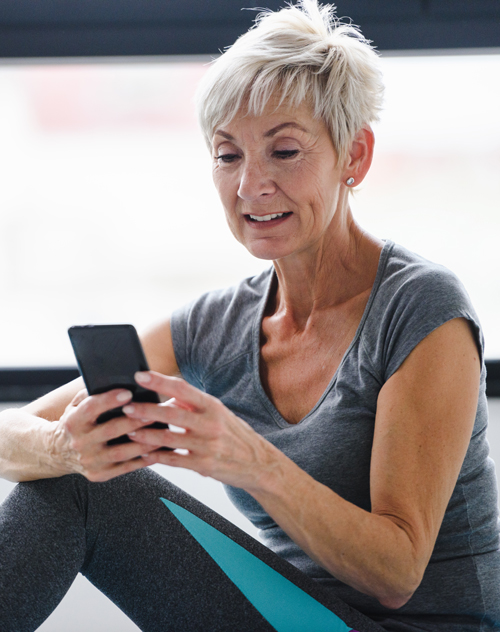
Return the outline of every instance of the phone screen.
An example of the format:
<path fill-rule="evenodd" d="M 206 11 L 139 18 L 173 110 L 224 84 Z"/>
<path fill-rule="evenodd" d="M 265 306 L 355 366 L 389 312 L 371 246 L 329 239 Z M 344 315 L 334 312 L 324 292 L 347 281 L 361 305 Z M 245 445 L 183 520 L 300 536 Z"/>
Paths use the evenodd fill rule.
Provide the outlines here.
<path fill-rule="evenodd" d="M 116 388 L 126 388 L 135 392 L 143 389 L 135 382 L 134 375 L 136 371 L 147 371 L 148 367 L 136 330 L 132 325 L 91 325 L 70 328 L 69 333 L 76 357 L 89 394 L 98 394 Z"/>
<path fill-rule="evenodd" d="M 145 371 L 149 369 L 139 338 L 135 329 L 132 325 L 92 325 L 71 327 L 68 331 L 78 364 L 81 373 L 89 394 L 96 395 L 117 388 L 124 388 L 131 391 L 133 395 L 132 400 L 138 402 L 148 402 L 159 403 L 159 398 L 156 392 L 141 387 L 134 379 L 134 374 L 138 371 Z M 123 415 L 122 408 L 117 407 L 103 413 L 95 420 L 99 424 Z M 131 441 L 128 436 L 124 435 L 108 441 L 109 445 Z M 154 422 L 146 426 L 156 428 L 169 428 L 163 422 Z M 170 450 L 166 447 L 161 449 Z"/>

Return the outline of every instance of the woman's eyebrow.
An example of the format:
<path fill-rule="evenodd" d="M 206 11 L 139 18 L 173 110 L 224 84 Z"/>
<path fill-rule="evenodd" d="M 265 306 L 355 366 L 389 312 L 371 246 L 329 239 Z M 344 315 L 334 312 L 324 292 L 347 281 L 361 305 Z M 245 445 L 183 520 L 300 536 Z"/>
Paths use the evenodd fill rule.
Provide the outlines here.
<path fill-rule="evenodd" d="M 283 129 L 287 127 L 291 127 L 307 133 L 311 133 L 307 129 L 297 123 L 293 122 L 285 122 L 276 126 L 265 132 L 264 137 L 271 137 Z M 219 135 L 231 141 L 235 140 L 233 136 L 226 132 L 220 129 L 216 129 L 213 135 Z"/>
<path fill-rule="evenodd" d="M 287 127 L 291 127 L 307 133 L 311 133 L 307 129 L 297 123 L 293 122 L 285 122 L 274 127 L 268 131 L 263 135 L 266 137 L 271 137 L 283 129 Z"/>
<path fill-rule="evenodd" d="M 231 141 L 235 140 L 233 136 L 228 133 L 223 131 L 219 129 L 217 129 L 216 131 L 215 129 L 214 135 L 219 135 Z"/>

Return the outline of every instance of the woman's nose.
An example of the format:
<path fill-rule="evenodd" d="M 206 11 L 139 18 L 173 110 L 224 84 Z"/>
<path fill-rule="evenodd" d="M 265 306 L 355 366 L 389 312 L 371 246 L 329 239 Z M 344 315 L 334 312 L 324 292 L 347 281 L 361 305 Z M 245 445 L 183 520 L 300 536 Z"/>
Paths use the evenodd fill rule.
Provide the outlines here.
<path fill-rule="evenodd" d="M 276 186 L 271 176 L 269 169 L 259 160 L 246 159 L 242 168 L 238 191 L 238 196 L 242 199 L 248 201 L 253 201 L 263 196 L 270 195 L 275 192 Z"/>

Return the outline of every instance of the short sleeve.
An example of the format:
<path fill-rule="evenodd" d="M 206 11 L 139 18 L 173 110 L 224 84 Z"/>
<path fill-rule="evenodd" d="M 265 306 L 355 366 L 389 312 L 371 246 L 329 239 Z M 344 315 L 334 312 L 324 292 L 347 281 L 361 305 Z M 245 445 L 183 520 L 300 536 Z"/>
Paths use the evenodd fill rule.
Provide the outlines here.
<path fill-rule="evenodd" d="M 240 355 L 252 351 L 252 333 L 257 316 L 264 300 L 272 277 L 270 269 L 255 277 L 245 279 L 236 286 L 225 289 L 210 291 L 185 306 L 178 309 L 171 315 L 171 334 L 177 364 L 184 379 L 201 390 L 205 390 L 207 376 Z"/>
<path fill-rule="evenodd" d="M 198 388 L 202 388 L 202 382 L 199 375 L 195 371 L 191 361 L 191 355 L 193 332 L 195 329 L 193 321 L 195 302 L 192 302 L 174 311 L 171 317 L 171 331 L 173 346 L 177 364 L 183 378 L 191 384 Z"/>
<path fill-rule="evenodd" d="M 464 318 L 471 323 L 482 366 L 484 353 L 484 341 L 479 321 L 466 291 L 459 279 L 450 271 L 444 267 L 427 261 L 414 255 L 414 261 L 403 260 L 409 257 L 398 257 L 396 253 L 387 264 L 388 269 L 377 295 L 377 299 L 372 307 L 371 322 L 377 324 L 376 328 L 372 326 L 371 339 L 373 364 L 377 366 L 382 384 L 388 380 L 398 369 L 414 348 L 433 331 L 445 323 L 455 318 Z"/>

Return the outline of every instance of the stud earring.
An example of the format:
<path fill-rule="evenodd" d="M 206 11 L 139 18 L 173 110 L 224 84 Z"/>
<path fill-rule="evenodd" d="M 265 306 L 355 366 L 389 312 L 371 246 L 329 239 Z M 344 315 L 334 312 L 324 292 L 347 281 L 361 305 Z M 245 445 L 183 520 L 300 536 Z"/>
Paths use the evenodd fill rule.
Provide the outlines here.
<path fill-rule="evenodd" d="M 353 177 L 351 177 L 347 179 L 346 184 L 346 185 L 350 186 L 355 183 L 353 182 L 355 181 Z"/>

